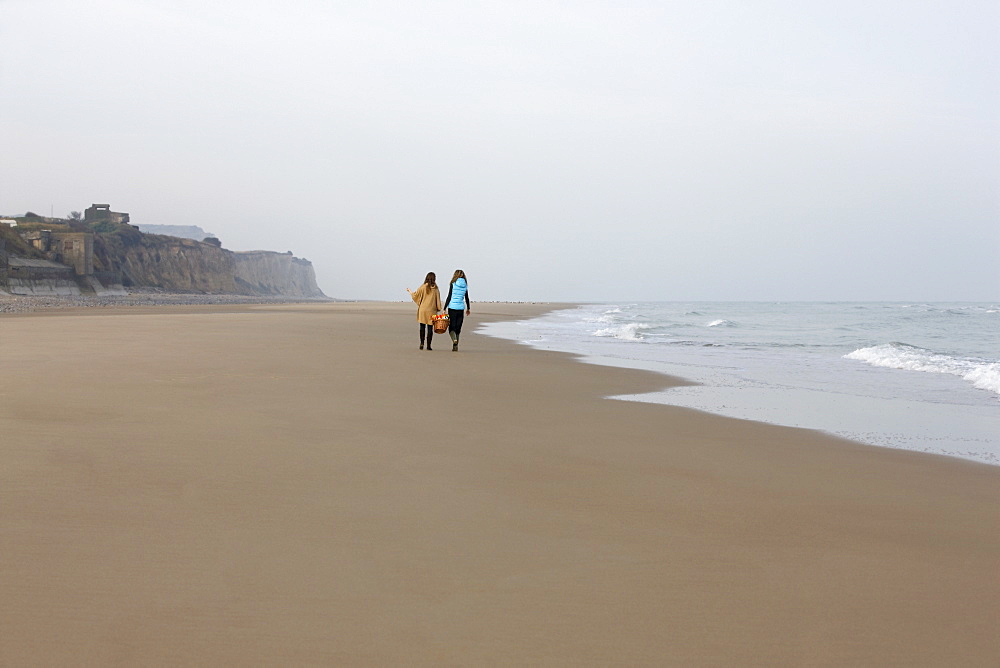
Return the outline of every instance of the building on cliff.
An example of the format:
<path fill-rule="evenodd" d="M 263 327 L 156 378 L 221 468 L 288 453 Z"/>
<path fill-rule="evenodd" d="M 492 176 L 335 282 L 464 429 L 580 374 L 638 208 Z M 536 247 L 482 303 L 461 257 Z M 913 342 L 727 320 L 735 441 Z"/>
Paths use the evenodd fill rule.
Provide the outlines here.
<path fill-rule="evenodd" d="M 47 230 L 33 230 L 20 233 L 20 237 L 29 245 L 40 253 L 44 258 L 11 257 L 1 247 L 0 282 L 6 290 L 14 294 L 29 295 L 78 295 L 84 293 L 107 294 L 123 294 L 120 272 L 95 272 L 94 259 L 94 234 L 81 232 L 58 232 Z"/>
<path fill-rule="evenodd" d="M 129 224 L 129 214 L 111 211 L 108 204 L 93 204 L 85 213 L 93 231 L 83 232 L 80 226 L 62 219 L 42 220 L 34 215 L 28 228 L 0 228 L 0 290 L 22 295 L 125 294 L 125 287 L 151 288 L 180 293 L 208 293 L 312 298 L 327 298 L 316 284 L 312 263 L 291 254 L 268 251 L 235 252 L 223 248 L 217 238 L 197 240 L 154 234 L 143 234 L 137 226 Z M 47 223 L 62 230 L 38 229 Z"/>
<path fill-rule="evenodd" d="M 84 221 L 92 224 L 105 221 L 118 224 L 125 224 L 129 223 L 130 218 L 128 213 L 112 212 L 109 204 L 95 204 L 85 210 L 84 217 Z"/>
<path fill-rule="evenodd" d="M 86 276 L 94 273 L 93 244 L 94 235 L 90 233 L 70 232 L 54 232 L 47 230 L 25 232 L 20 236 L 35 249 L 43 252 L 48 260 L 60 263 L 73 268 L 77 276 Z"/>

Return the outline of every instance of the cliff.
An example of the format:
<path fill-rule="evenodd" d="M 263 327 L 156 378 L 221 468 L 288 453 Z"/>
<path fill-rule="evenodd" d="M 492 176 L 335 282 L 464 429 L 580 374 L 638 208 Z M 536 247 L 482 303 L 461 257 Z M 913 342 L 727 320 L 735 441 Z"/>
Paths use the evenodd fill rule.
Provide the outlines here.
<path fill-rule="evenodd" d="M 315 274 L 311 263 L 290 254 L 268 251 L 234 252 L 208 243 L 168 236 L 142 234 L 134 243 L 104 249 L 102 263 L 121 273 L 124 286 L 154 287 L 173 292 L 193 292 L 320 298 L 326 297 L 316 283 Z"/>
<path fill-rule="evenodd" d="M 316 284 L 314 271 L 311 263 L 307 260 L 294 257 L 288 252 L 283 254 L 269 251 L 232 252 L 235 261 L 234 272 L 234 280 L 239 294 L 270 295 L 286 295 L 290 294 L 307 297 L 326 297 Z"/>
<path fill-rule="evenodd" d="M 122 294 L 127 287 L 146 287 L 181 293 L 191 292 L 261 296 L 326 298 L 317 284 L 312 264 L 291 254 L 268 251 L 235 252 L 222 248 L 217 239 L 200 241 L 172 236 L 141 233 L 135 226 L 123 223 L 96 225 L 70 220 L 45 219 L 37 223 L 20 219 L 21 225 L 15 229 L 0 224 L 0 289 L 17 294 Z"/>

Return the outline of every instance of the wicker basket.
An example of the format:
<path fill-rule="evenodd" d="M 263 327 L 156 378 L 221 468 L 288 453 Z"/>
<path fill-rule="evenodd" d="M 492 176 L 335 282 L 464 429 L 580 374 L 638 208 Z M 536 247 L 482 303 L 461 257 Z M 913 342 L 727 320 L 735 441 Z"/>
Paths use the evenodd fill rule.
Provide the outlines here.
<path fill-rule="evenodd" d="M 434 333 L 442 334 L 448 330 L 450 318 L 446 313 L 445 314 L 432 316 Z"/>

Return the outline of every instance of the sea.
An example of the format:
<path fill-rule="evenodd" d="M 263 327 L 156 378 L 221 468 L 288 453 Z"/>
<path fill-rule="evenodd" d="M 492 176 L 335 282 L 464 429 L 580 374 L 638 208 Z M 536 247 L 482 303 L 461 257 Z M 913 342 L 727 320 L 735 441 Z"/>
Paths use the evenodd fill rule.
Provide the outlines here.
<path fill-rule="evenodd" d="M 646 394 L 618 396 L 612 398 L 686 407 L 737 418 L 819 430 L 867 444 L 933 453 L 1000 466 L 1000 305 L 992 303 L 936 303 L 612 302 L 558 310 L 531 320 L 487 324 L 478 331 L 542 349 L 576 353 L 589 363 L 652 370 L 698 383 Z"/>

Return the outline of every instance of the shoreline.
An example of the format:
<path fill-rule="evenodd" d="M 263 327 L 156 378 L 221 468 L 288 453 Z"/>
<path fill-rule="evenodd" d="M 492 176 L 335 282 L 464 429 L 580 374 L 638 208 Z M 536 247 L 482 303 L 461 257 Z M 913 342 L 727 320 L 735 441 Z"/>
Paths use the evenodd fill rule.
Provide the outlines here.
<path fill-rule="evenodd" d="M 418 351 L 414 311 L 404 304 L 340 302 L 45 312 L 0 319 L 7 382 L 0 403 L 0 532 L 0 590 L 5 596 L 0 664 L 92 662 L 423 664 L 459 663 L 688 664 L 831 664 L 994 665 L 1000 656 L 992 621 L 1000 611 L 1000 584 L 992 574 L 1000 554 L 1000 476 L 995 467 L 943 457 L 867 446 L 805 430 L 737 420 L 675 407 L 604 399 L 658 389 L 677 380 L 657 373 L 580 363 L 574 354 L 538 350 L 473 331 L 480 322 L 537 316 L 554 305 L 483 304 L 474 310 L 459 353 Z"/>
<path fill-rule="evenodd" d="M 506 322 L 486 329 L 490 333 L 540 350 L 557 350 L 577 354 L 585 363 L 650 370 L 687 379 L 686 386 L 659 392 L 618 396 L 612 398 L 689 408 L 727 417 L 783 426 L 810 429 L 874 447 L 886 447 L 953 457 L 1000 466 L 1000 444 L 995 404 L 972 387 L 955 387 L 961 398 L 952 403 L 917 396 L 910 386 L 902 387 L 906 372 L 859 369 L 846 371 L 855 375 L 846 383 L 845 369 L 833 367 L 844 353 L 795 357 L 785 354 L 780 361 L 774 351 L 749 355 L 739 350 L 726 354 L 727 347 L 712 348 L 712 357 L 664 342 L 606 335 L 607 330 L 595 333 L 586 323 L 607 321 L 585 311 L 578 319 L 569 312 L 526 321 L 519 329 Z M 959 384 L 959 379 L 938 374 L 911 374 L 911 383 Z M 882 391 L 866 385 L 872 373 L 887 373 Z M 779 377 L 783 361 L 794 371 Z M 712 304 L 688 304 L 689 309 Z"/>

